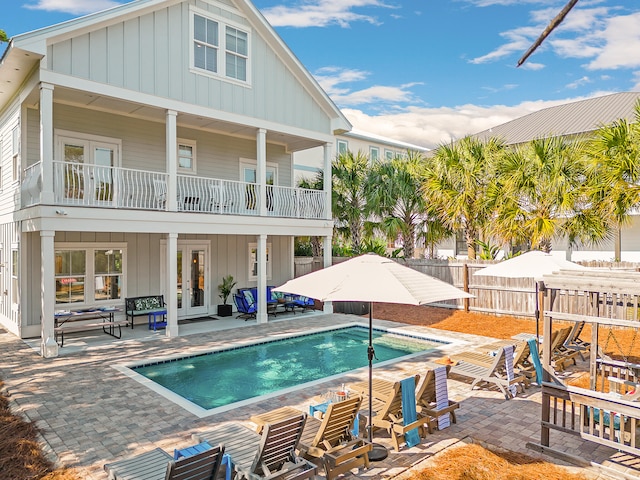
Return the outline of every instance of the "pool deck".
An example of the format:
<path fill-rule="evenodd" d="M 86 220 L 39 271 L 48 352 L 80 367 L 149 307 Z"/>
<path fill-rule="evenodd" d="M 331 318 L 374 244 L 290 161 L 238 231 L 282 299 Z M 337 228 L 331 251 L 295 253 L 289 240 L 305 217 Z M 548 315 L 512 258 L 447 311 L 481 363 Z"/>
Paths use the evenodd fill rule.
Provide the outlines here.
<path fill-rule="evenodd" d="M 192 444 L 191 435 L 223 422 L 239 422 L 253 428 L 249 416 L 287 405 L 307 412 L 314 398 L 333 388 L 368 378 L 366 368 L 298 390 L 201 418 L 123 374 L 114 365 L 155 357 L 194 353 L 222 347 L 231 343 L 262 340 L 266 337 L 305 332 L 312 329 L 357 322 L 367 325 L 367 318 L 340 314 L 326 315 L 311 312 L 273 318 L 266 324 L 234 319 L 199 321 L 180 325 L 180 337 L 166 338 L 163 331 L 151 332 L 143 325 L 123 330 L 122 339 L 117 340 L 101 333 L 68 336 L 58 358 L 45 360 L 36 353 L 37 342 L 25 342 L 0 329 L 0 375 L 15 410 L 20 411 L 41 428 L 47 451 L 62 464 L 80 469 L 82 478 L 101 480 L 108 478 L 102 468 L 104 463 L 132 456 L 159 447 L 169 451 Z M 449 379 L 449 397 L 461 402 L 457 424 L 429 435 L 417 446 L 391 452 L 385 461 L 372 463 L 372 468 L 346 477 L 378 479 L 400 476 L 413 467 L 452 445 L 472 441 L 523 453 L 562 465 L 567 465 L 547 456 L 541 456 L 525 447 L 528 441 L 539 442 L 540 389 L 534 386 L 508 402 L 498 390 L 470 390 L 469 383 Z M 389 379 L 399 379 L 421 371 L 431 362 L 451 352 L 490 342 L 494 339 L 384 321 L 374 320 L 374 326 L 398 328 L 432 337 L 452 340 L 457 344 L 390 365 L 374 368 L 374 375 Z M 551 446 L 603 466 L 610 470 L 640 477 L 637 459 L 575 437 L 552 432 Z M 612 476 L 593 468 L 571 468 L 594 478 L 622 478 L 622 474 Z M 376 442 L 391 446 L 389 435 L 376 430 Z"/>

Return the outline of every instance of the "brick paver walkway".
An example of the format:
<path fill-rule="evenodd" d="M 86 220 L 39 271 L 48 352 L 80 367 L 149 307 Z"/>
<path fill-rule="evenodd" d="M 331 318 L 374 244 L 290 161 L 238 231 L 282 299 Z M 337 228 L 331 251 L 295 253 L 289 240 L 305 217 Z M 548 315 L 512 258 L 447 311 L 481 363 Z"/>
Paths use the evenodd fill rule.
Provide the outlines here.
<path fill-rule="evenodd" d="M 150 339 L 137 339 L 127 330 L 120 341 L 110 339 L 93 348 L 87 348 L 52 359 L 43 359 L 31 348 L 11 334 L 0 331 L 0 376 L 4 381 L 13 406 L 39 425 L 51 454 L 63 464 L 78 468 L 86 479 L 105 479 L 103 463 L 138 454 L 158 446 L 170 451 L 192 445 L 191 434 L 222 422 L 238 422 L 254 427 L 248 420 L 251 415 L 287 405 L 306 411 L 313 398 L 344 383 L 367 380 L 366 368 L 341 378 L 202 418 L 198 417 L 113 368 L 114 364 L 154 357 L 184 354 L 220 347 L 232 342 L 261 340 L 271 335 L 292 334 L 316 328 L 353 322 L 367 323 L 363 318 L 347 315 L 298 316 L 264 325 L 250 325 L 238 320 L 238 328 L 183 336 L 171 339 L 160 336 Z M 359 472 L 358 477 L 375 479 L 393 477 L 442 450 L 461 441 L 485 442 L 494 446 L 538 456 L 524 445 L 529 441 L 539 442 L 540 388 L 530 387 L 525 394 L 508 401 L 496 390 L 470 390 L 468 383 L 449 379 L 449 397 L 461 402 L 457 424 L 428 436 L 418 446 L 392 451 L 385 461 L 373 463 L 371 470 Z M 567 435 L 556 436 L 552 435 L 552 446 L 597 463 L 629 472 L 623 456 L 608 448 L 596 446 Z M 375 367 L 374 375 L 392 379 L 404 378 L 425 368 L 426 363 L 443 356 L 446 352 L 438 351 L 383 367 Z M 382 321 L 374 321 L 379 326 L 402 327 L 412 331 L 480 344 L 490 343 L 492 339 Z M 608 478 L 595 469 L 580 469 L 594 478 Z M 386 432 L 376 433 L 376 441 L 390 446 Z M 470 348 L 467 344 L 454 347 L 459 350 Z M 553 462 L 551 457 L 540 457 Z"/>

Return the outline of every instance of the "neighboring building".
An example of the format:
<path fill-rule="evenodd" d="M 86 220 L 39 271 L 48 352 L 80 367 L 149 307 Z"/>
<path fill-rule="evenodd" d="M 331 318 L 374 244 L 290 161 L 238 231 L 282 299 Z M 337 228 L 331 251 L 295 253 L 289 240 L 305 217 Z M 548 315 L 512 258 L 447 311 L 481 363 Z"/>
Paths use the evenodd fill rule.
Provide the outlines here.
<path fill-rule="evenodd" d="M 334 146 L 335 156 L 348 151 L 355 153 L 360 152 L 365 154 L 372 163 L 378 160 L 389 160 L 399 155 L 403 156 L 409 151 L 427 153 L 430 149 L 355 129 L 351 130 L 336 136 Z M 297 180 L 303 177 L 309 177 L 323 170 L 323 152 L 321 148 L 316 148 L 294 153 L 294 167 Z"/>
<path fill-rule="evenodd" d="M 640 92 L 622 92 L 573 102 L 548 108 L 532 113 L 478 133 L 473 136 L 486 140 L 492 137 L 501 139 L 508 145 L 522 144 L 537 138 L 546 138 L 554 136 L 562 136 L 572 140 L 588 138 L 600 127 L 621 119 L 625 119 L 630 122 L 635 122 L 635 107 L 640 98 Z M 615 258 L 615 245 L 613 239 L 596 246 L 582 245 L 577 249 L 571 250 L 567 241 L 554 241 L 552 247 L 554 253 L 575 261 L 588 260 L 601 260 L 610 261 Z M 635 211 L 629 226 L 622 229 L 619 241 L 620 257 L 621 261 L 640 262 L 640 218 Z M 457 256 L 466 258 L 467 250 L 464 236 L 460 234 L 456 238 L 442 244 L 438 250 L 438 256 L 443 257 Z"/>
<path fill-rule="evenodd" d="M 295 189 L 292 152 L 319 147 L 325 168 L 329 168 L 335 136 L 349 130 L 351 125 L 249 0 L 138 0 L 107 10 L 12 38 L 0 63 L 0 325 L 21 337 L 42 337 L 42 354 L 57 355 L 54 334 L 54 311 L 94 307 L 123 307 L 125 297 L 164 293 L 168 314 L 167 336 L 178 336 L 178 319 L 214 314 L 219 301 L 217 287 L 225 275 L 233 274 L 239 287 L 278 285 L 293 277 L 293 236 L 320 236 L 330 248 L 332 231 L 329 181 L 322 192 Z M 259 298 L 258 322 L 267 322 L 266 298 Z"/>

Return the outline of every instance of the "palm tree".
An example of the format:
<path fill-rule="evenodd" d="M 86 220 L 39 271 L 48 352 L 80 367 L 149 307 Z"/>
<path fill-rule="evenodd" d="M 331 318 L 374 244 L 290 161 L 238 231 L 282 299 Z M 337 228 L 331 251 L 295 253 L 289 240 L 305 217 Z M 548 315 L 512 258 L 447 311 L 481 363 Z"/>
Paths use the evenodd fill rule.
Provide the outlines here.
<path fill-rule="evenodd" d="M 297 188 L 302 188 L 316 190 L 323 190 L 324 186 L 324 172 L 320 169 L 313 177 L 309 179 L 305 177 L 300 179 L 297 184 Z M 316 236 L 308 237 L 311 247 L 313 256 L 318 257 L 322 255 L 322 242 L 321 237 Z"/>
<path fill-rule="evenodd" d="M 615 230 L 616 238 L 614 249 L 616 260 L 620 260 L 620 231 L 623 226 L 629 223 L 629 211 L 640 206 L 640 122 L 640 101 L 635 105 L 635 123 L 630 123 L 624 119 L 620 119 L 608 125 L 604 125 L 597 130 L 593 138 L 585 144 L 585 149 L 588 160 L 588 172 L 591 187 L 590 192 L 591 201 L 598 209 L 601 216 L 610 220 Z"/>
<path fill-rule="evenodd" d="M 369 162 L 367 156 L 360 151 L 356 154 L 350 151 L 337 156 L 332 165 L 332 211 L 338 232 L 351 241 L 352 249 L 355 254 L 360 252 L 365 220 L 368 216 L 369 211 L 365 196 L 365 185 Z"/>
<path fill-rule="evenodd" d="M 379 227 L 389 239 L 401 238 L 405 258 L 412 258 L 415 250 L 416 232 L 421 230 L 426 218 L 425 213 L 427 207 L 425 199 L 420 193 L 424 160 L 419 153 L 409 151 L 405 157 L 397 156 L 389 161 L 378 162 L 372 166 L 367 179 L 366 196 L 369 207 L 376 212 L 380 220 Z"/>
<path fill-rule="evenodd" d="M 602 232 L 603 222 L 598 222 L 586 199 L 585 168 L 577 143 L 569 143 L 559 137 L 536 139 L 515 148 L 502 157 L 496 166 L 496 182 L 490 190 L 490 198 L 495 209 L 495 220 L 492 231 L 500 238 L 513 243 L 530 243 L 531 248 L 550 252 L 552 238 L 567 235 L 572 242 L 578 239 L 597 239 Z"/>
<path fill-rule="evenodd" d="M 427 162 L 422 190 L 425 199 L 435 210 L 438 217 L 447 228 L 454 231 L 464 230 L 469 259 L 476 259 L 476 242 L 489 217 L 489 204 L 487 200 L 487 192 L 490 184 L 494 159 L 500 156 L 504 150 L 503 143 L 496 139 L 489 139 L 486 143 L 474 137 L 466 137 L 455 143 L 441 145 L 436 151 L 433 159 Z"/>

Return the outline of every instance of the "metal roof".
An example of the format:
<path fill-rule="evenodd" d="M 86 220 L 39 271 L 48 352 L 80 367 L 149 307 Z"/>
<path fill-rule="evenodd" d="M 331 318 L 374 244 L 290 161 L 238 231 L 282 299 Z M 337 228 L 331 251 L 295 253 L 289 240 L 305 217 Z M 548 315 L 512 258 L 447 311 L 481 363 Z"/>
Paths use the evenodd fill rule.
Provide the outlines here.
<path fill-rule="evenodd" d="M 472 136 L 485 140 L 492 137 L 501 139 L 508 144 L 520 144 L 538 138 L 544 138 L 556 136 L 575 136 L 595 131 L 601 126 L 623 118 L 631 122 L 635 121 L 635 104 L 640 98 L 640 92 L 622 92 L 568 103 L 540 110 L 478 133 Z"/>

